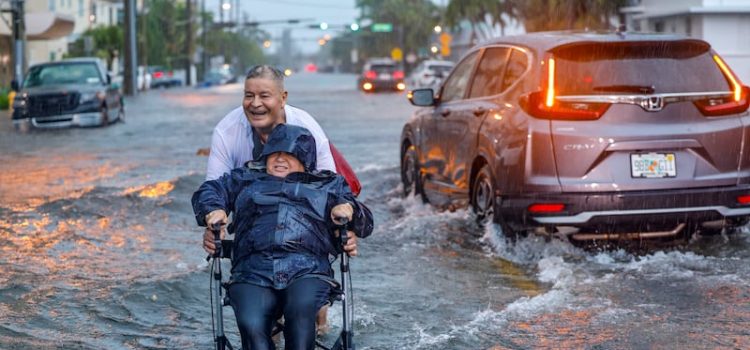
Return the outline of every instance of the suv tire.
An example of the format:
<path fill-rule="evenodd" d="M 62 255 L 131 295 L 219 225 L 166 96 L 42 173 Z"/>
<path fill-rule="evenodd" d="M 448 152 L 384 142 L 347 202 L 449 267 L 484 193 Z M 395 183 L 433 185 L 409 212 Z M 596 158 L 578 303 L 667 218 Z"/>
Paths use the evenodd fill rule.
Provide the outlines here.
<path fill-rule="evenodd" d="M 406 197 L 413 193 L 416 196 L 421 196 L 423 203 L 427 203 L 427 200 L 423 190 L 420 173 L 420 167 L 415 146 L 409 145 L 405 151 L 401 163 L 401 177 L 403 188 L 403 195 Z"/>

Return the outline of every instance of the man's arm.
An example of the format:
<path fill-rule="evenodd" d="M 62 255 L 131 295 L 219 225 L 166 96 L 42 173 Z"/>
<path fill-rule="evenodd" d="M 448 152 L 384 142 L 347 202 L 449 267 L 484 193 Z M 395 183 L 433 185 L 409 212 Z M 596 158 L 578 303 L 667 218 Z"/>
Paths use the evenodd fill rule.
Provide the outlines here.
<path fill-rule="evenodd" d="M 223 174 L 228 173 L 233 169 L 233 162 L 223 136 L 221 132 L 215 127 L 212 136 L 210 152 L 208 158 L 206 180 L 214 180 L 220 178 Z"/>
<path fill-rule="evenodd" d="M 317 170 L 328 170 L 336 172 L 336 168 L 333 157 L 331 153 L 329 141 L 326 135 L 321 127 L 315 119 L 310 114 L 303 110 L 289 105 L 287 105 L 287 123 L 304 127 L 309 130 L 315 139 L 316 147 L 316 164 Z"/>

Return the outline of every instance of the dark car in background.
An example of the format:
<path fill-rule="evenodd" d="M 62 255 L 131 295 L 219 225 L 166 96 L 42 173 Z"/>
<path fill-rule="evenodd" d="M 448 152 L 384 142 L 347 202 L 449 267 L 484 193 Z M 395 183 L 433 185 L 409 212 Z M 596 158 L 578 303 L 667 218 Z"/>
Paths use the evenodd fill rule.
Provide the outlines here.
<path fill-rule="evenodd" d="M 426 107 L 416 111 L 403 130 L 401 140 L 401 173 L 405 192 L 421 194 L 424 199 L 440 206 L 470 205 L 478 219 L 493 218 L 508 235 L 536 232 L 551 235 L 564 235 L 574 240 L 674 238 L 695 230 L 713 232 L 745 224 L 750 214 L 750 115 L 748 111 L 750 88 L 741 85 L 737 77 L 707 42 L 675 35 L 626 33 L 552 32 L 506 37 L 478 45 L 465 55 L 435 95 L 431 89 L 415 90 L 408 95 L 413 104 Z"/>
<path fill-rule="evenodd" d="M 105 125 L 118 120 L 124 116 L 123 98 L 118 85 L 113 84 L 102 62 L 97 58 L 77 58 L 34 65 L 30 67 L 21 86 L 14 82 L 14 88 L 18 91 L 13 102 L 14 108 L 12 118 L 15 124 L 39 127 L 94 126 Z"/>
<path fill-rule="evenodd" d="M 374 92 L 379 90 L 402 91 L 407 87 L 404 83 L 404 71 L 399 68 L 394 60 L 386 58 L 375 58 L 367 60 L 363 67 L 363 70 L 358 80 L 358 88 L 366 92 Z"/>

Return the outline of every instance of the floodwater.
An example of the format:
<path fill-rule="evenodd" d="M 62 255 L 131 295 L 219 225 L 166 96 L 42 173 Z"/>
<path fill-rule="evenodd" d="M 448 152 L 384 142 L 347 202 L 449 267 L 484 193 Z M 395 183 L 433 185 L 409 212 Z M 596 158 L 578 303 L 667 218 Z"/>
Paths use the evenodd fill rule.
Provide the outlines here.
<path fill-rule="evenodd" d="M 363 94 L 355 90 L 354 75 L 298 74 L 288 79 L 289 103 L 312 112 L 358 173 L 364 188 L 361 198 L 375 213 L 376 229 L 370 238 L 360 241 L 360 256 L 351 260 L 355 307 L 355 341 L 359 349 L 599 349 L 750 348 L 750 230 L 727 236 L 696 237 L 688 244 L 636 252 L 583 250 L 564 242 L 533 236 L 509 243 L 497 226 L 478 227 L 467 210 L 439 211 L 414 198 L 401 198 L 398 145 L 401 128 L 413 109 L 401 93 Z M 0 349 L 212 349 L 208 264 L 200 244 L 202 230 L 196 227 L 188 200 L 203 179 L 212 125 L 241 101 L 241 86 L 231 85 L 207 89 L 154 90 L 126 101 L 126 122 L 104 128 L 47 130 L 16 133 L 6 114 L 0 114 L 0 276 Z M 321 340 L 331 344 L 342 318 L 338 303 L 328 314 L 333 330 Z M 232 343 L 240 345 L 231 309 L 227 307 L 225 328 Z"/>

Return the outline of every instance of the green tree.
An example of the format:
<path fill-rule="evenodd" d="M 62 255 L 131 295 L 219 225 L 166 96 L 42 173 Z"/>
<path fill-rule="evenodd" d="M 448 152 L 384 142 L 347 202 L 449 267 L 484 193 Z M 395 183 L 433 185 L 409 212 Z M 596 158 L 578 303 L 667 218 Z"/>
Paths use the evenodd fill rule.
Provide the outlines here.
<path fill-rule="evenodd" d="M 122 28 L 115 26 L 102 26 L 86 30 L 80 38 L 70 45 L 68 53 L 65 57 L 78 57 L 94 55 L 105 60 L 107 64 L 107 68 L 111 70 L 114 59 L 120 55 L 124 47 L 124 33 Z M 86 44 L 87 40 L 90 44 L 88 49 Z"/>
<path fill-rule="evenodd" d="M 359 43 L 358 48 L 365 57 L 384 56 L 389 56 L 392 49 L 399 46 L 405 54 L 416 52 L 421 48 L 425 49 L 429 46 L 433 28 L 438 22 L 441 14 L 438 8 L 429 0 L 357 0 L 356 5 L 361 11 L 362 15 L 360 20 L 368 19 L 375 23 L 393 23 L 393 33 L 374 33 L 368 32 L 367 28 L 363 28 L 359 34 Z"/>

